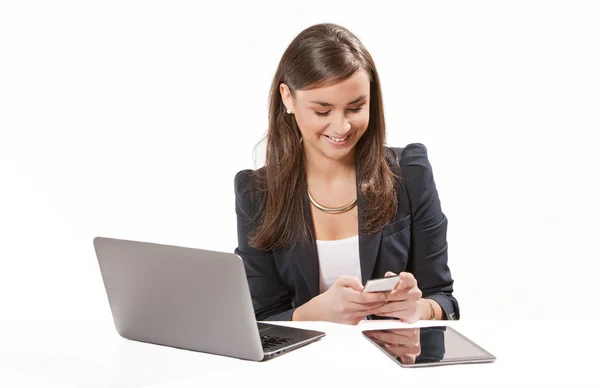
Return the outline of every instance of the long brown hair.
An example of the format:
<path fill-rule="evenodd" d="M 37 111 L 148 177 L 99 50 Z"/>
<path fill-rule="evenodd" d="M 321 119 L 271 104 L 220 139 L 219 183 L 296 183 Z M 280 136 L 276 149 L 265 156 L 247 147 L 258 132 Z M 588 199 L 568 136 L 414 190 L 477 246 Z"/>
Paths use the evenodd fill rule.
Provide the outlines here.
<path fill-rule="evenodd" d="M 397 212 L 397 177 L 390 167 L 385 152 L 385 123 L 379 77 L 371 55 L 355 35 L 339 25 L 325 23 L 311 26 L 300 33 L 291 43 L 282 56 L 271 86 L 269 98 L 269 124 L 268 128 L 265 166 L 254 172 L 250 191 L 260 196 L 259 205 L 250 239 L 250 245 L 258 249 L 269 250 L 288 247 L 302 241 L 308 241 L 310 228 L 305 217 L 304 195 L 306 179 L 300 135 L 294 115 L 287 114 L 279 89 L 281 83 L 286 83 L 294 99 L 296 90 L 306 90 L 327 86 L 347 79 L 360 69 L 364 69 L 370 76 L 370 117 L 368 127 L 356 146 L 355 161 L 361 179 L 358 194 L 367 204 L 363 217 L 361 234 L 369 234 L 381 229 Z"/>

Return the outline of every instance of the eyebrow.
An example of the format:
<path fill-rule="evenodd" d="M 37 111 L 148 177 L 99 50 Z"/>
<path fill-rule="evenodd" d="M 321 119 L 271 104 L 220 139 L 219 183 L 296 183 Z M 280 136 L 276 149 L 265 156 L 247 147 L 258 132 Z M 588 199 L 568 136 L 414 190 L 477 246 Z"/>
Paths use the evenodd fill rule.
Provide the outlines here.
<path fill-rule="evenodd" d="M 310 101 L 311 103 L 318 104 L 325 107 L 330 107 L 335 105 L 330 103 L 318 101 Z M 354 100 L 349 102 L 348 105 L 350 105 L 358 102 L 366 98 L 366 95 L 363 95 Z"/>

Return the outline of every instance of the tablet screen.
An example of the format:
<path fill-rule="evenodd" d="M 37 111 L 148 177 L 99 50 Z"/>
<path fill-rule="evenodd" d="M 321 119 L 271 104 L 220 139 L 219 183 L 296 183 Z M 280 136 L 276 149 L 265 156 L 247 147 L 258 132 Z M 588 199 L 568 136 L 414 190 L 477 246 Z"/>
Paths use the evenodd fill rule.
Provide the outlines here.
<path fill-rule="evenodd" d="M 363 331 L 364 335 L 381 350 L 403 366 L 415 366 L 486 362 L 494 361 L 495 357 L 485 350 L 449 326 L 433 326 L 435 327 L 374 330 Z"/>

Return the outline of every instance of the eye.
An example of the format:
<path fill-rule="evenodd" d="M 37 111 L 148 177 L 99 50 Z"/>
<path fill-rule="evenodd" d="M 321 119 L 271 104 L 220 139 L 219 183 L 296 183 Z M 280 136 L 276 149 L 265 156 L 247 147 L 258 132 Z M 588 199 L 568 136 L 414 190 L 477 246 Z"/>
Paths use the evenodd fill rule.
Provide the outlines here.
<path fill-rule="evenodd" d="M 328 116 L 331 111 L 323 112 L 314 111 L 317 116 L 324 117 Z M 365 105 L 361 105 L 361 106 L 357 108 L 349 109 L 348 110 L 354 113 L 358 113 L 362 108 Z"/>

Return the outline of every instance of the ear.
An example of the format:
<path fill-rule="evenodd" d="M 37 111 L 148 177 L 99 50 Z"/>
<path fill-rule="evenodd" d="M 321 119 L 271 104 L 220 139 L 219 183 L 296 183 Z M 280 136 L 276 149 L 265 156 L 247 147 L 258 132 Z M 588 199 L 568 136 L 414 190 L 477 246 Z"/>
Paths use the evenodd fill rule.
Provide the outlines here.
<path fill-rule="evenodd" d="M 295 106 L 294 101 L 288 86 L 284 83 L 280 83 L 280 93 L 282 97 L 282 100 L 285 106 L 285 109 L 291 109 L 293 114 L 295 111 Z"/>

